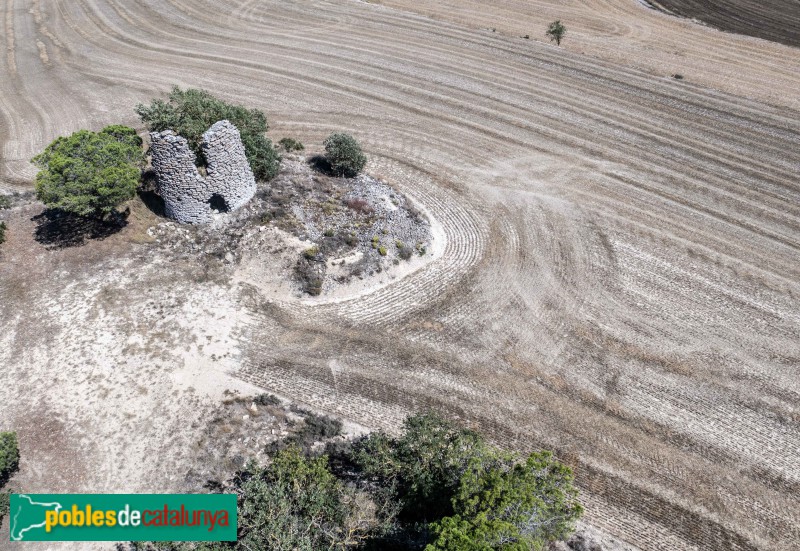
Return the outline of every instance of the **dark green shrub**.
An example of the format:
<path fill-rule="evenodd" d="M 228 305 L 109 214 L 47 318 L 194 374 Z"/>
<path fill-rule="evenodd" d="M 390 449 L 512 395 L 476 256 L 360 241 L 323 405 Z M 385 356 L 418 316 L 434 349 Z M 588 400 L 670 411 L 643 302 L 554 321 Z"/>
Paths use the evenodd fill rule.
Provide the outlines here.
<path fill-rule="evenodd" d="M 206 91 L 194 89 L 182 90 L 178 87 L 174 87 L 167 101 L 153 100 L 149 106 L 138 104 L 135 110 L 150 131 L 158 132 L 170 129 L 187 139 L 189 146 L 196 155 L 198 165 L 206 165 L 201 148 L 203 134 L 214 123 L 224 119 L 229 121 L 239 130 L 248 161 L 257 179 L 268 180 L 274 177 L 278 171 L 280 158 L 272 144 L 265 134 L 268 129 L 266 117 L 261 111 L 227 103 L 214 97 Z"/>
<path fill-rule="evenodd" d="M 41 169 L 36 178 L 36 195 L 48 207 L 76 215 L 103 218 L 112 213 L 118 205 L 134 197 L 144 163 L 141 139 L 132 128 L 115 125 L 106 127 L 98 133 L 80 130 L 67 137 L 60 137 L 46 147 L 42 153 L 33 158 L 32 162 Z"/>
<path fill-rule="evenodd" d="M 354 177 L 363 169 L 366 164 L 367 160 L 359 144 L 351 135 L 344 133 L 333 133 L 324 142 L 326 153 L 326 158 L 333 172 L 338 175 L 349 177 Z"/>
<path fill-rule="evenodd" d="M 341 433 L 342 425 L 342 421 L 328 416 L 312 414 L 306 417 L 302 433 L 306 437 L 315 439 L 317 441 L 337 436 Z"/>
<path fill-rule="evenodd" d="M 295 266 L 295 276 L 300 283 L 303 291 L 313 296 L 317 296 L 321 294 L 325 276 L 327 270 L 327 266 L 323 259 L 319 258 L 320 256 L 318 247 L 313 247 L 306 250 Z M 312 249 L 317 249 L 312 256 Z"/>
<path fill-rule="evenodd" d="M 7 226 L 5 222 L 0 222 L 0 244 L 4 243 L 6 239 L 5 235 L 6 229 L 7 231 Z"/>
<path fill-rule="evenodd" d="M 16 434 L 15 432 L 0 432 L 0 487 L 4 486 L 15 472 L 18 470 L 19 460 L 19 452 Z"/>
<path fill-rule="evenodd" d="M 11 208 L 11 198 L 5 195 L 0 195 L 0 210 L 4 209 L 8 209 Z"/>
<path fill-rule="evenodd" d="M 292 138 L 285 137 L 278 142 L 283 148 L 287 152 L 300 151 L 304 150 L 304 145 L 299 141 Z"/>
<path fill-rule="evenodd" d="M 261 406 L 276 406 L 281 404 L 280 399 L 275 396 L 271 394 L 262 394 L 254 398 L 254 403 Z"/>

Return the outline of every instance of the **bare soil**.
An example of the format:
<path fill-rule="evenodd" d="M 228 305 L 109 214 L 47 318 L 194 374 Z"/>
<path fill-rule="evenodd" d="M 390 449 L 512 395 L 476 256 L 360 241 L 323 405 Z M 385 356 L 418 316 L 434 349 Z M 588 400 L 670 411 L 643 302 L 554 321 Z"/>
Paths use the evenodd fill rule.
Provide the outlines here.
<path fill-rule="evenodd" d="M 760 0 L 756 2 L 737 0 L 659 0 L 650 2 L 654 7 L 675 15 L 686 17 L 701 21 L 722 30 L 770 40 L 796 47 L 800 46 L 800 4 L 794 0 Z"/>
<path fill-rule="evenodd" d="M 8 223 L 8 242 L 0 247 L 0 427 L 19 429 L 23 454 L 20 484 L 30 491 L 168 491 L 177 486 L 225 390 L 250 395 L 266 390 L 369 427 L 395 430 L 406 413 L 435 406 L 516 450 L 549 447 L 576 469 L 589 524 L 644 550 L 787 550 L 800 541 L 800 200 L 800 55 L 796 48 L 716 30 L 658 12 L 631 0 L 478 2 L 471 0 L 357 2 L 205 1 L 11 0 L 3 5 L 5 55 L 0 56 L 0 190 L 29 190 L 34 172 L 28 159 L 58 135 L 115 122 L 138 126 L 132 107 L 177 85 L 202 87 L 229 101 L 264 109 L 270 116 L 271 135 L 319 144 L 332 131 L 348 131 L 361 141 L 370 160 L 367 171 L 423 208 L 443 246 L 429 261 L 401 275 L 328 300 L 298 300 L 281 288 L 281 263 L 242 258 L 223 279 L 202 262 L 179 258 L 158 246 L 147 230 L 164 222 L 137 202 L 123 230 L 62 248 L 37 239 L 42 207 L 34 203 L 0 214 Z M 560 18 L 569 28 L 561 49 L 545 41 L 545 27 Z"/>

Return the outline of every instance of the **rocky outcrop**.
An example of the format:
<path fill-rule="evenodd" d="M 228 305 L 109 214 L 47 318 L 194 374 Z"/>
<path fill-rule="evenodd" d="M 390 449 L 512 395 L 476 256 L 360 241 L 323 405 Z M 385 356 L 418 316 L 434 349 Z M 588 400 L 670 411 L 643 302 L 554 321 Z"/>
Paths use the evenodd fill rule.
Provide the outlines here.
<path fill-rule="evenodd" d="M 207 162 L 207 176 L 200 175 L 195 165 L 196 156 L 189 148 L 186 139 L 169 130 L 150 133 L 152 160 L 152 165 L 157 177 L 156 191 L 164 201 L 166 216 L 180 222 L 189 223 L 201 223 L 210 221 L 214 213 L 235 210 L 249 201 L 256 192 L 255 178 L 248 162 L 238 129 L 226 119 L 211 126 L 203 135 L 202 150 Z"/>

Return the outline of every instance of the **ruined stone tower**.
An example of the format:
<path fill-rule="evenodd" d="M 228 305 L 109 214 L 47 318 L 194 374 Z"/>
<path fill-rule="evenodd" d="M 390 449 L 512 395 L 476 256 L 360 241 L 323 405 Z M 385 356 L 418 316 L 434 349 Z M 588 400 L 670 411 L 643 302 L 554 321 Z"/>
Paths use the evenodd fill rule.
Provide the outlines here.
<path fill-rule="evenodd" d="M 152 158 L 152 165 L 157 177 L 156 191 L 164 200 L 166 216 L 182 223 L 201 223 L 210 221 L 214 210 L 221 212 L 235 210 L 249 201 L 256 192 L 255 178 L 248 163 L 238 129 L 227 120 L 222 120 L 211 126 L 203 135 L 202 150 L 207 162 L 207 175 L 202 177 L 195 165 L 195 155 L 189 148 L 186 139 L 169 130 L 150 133 Z"/>

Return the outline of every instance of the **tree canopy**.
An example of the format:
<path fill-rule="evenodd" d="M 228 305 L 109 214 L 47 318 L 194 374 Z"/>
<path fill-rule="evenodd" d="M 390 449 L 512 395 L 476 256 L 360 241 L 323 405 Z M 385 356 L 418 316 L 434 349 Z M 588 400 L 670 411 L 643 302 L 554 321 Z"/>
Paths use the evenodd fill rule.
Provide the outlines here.
<path fill-rule="evenodd" d="M 159 99 L 152 100 L 149 106 L 141 104 L 136 106 L 136 112 L 152 133 L 170 130 L 187 139 L 190 149 L 195 153 L 198 165 L 206 165 L 201 147 L 203 135 L 213 124 L 221 120 L 228 120 L 239 130 L 249 165 L 257 179 L 268 180 L 276 176 L 281 159 L 272 144 L 265 134 L 268 129 L 266 117 L 262 111 L 228 103 L 216 98 L 206 91 L 195 89 L 182 90 L 176 86 L 171 92 L 166 102 Z"/>
<path fill-rule="evenodd" d="M 19 453 L 16 432 L 0 432 L 0 487 L 2 487 L 14 473 L 18 469 L 19 459 Z"/>
<path fill-rule="evenodd" d="M 360 146 L 353 136 L 345 133 L 333 133 L 324 142 L 326 153 L 326 158 L 334 174 L 350 177 L 356 176 L 366 165 L 367 159 Z"/>
<path fill-rule="evenodd" d="M 142 141 L 134 129 L 119 125 L 111 125 L 97 133 L 86 130 L 80 130 L 67 137 L 60 137 L 47 146 L 43 152 L 33 158 L 32 162 L 41 169 L 36 178 L 36 195 L 46 206 L 81 216 L 94 216 L 103 217 L 113 212 L 116 206 L 134 197 L 144 163 Z"/>
<path fill-rule="evenodd" d="M 334 549 L 448 551 L 541 551 L 551 541 L 568 537 L 582 512 L 570 469 L 547 452 L 533 453 L 523 459 L 512 453 L 504 452 L 486 443 L 478 433 L 457 426 L 434 413 L 407 417 L 401 436 L 394 438 L 379 431 L 350 443 L 340 441 L 326 448 L 331 455 L 315 455 L 308 447 L 305 454 L 297 447 L 278 449 L 266 467 L 252 463 L 235 477 L 232 490 L 238 494 L 239 538 L 236 543 L 202 544 L 198 546 L 165 543 L 134 545 L 134 549 L 184 550 L 255 549 L 313 551 Z"/>
<path fill-rule="evenodd" d="M 566 33 L 566 27 L 562 24 L 560 20 L 558 20 L 551 23 L 547 29 L 546 34 L 551 40 L 556 42 L 558 46 Z"/>
<path fill-rule="evenodd" d="M 408 520 L 419 521 L 431 520 L 452 513 L 452 500 L 459 486 L 460 477 L 467 468 L 473 456 L 481 454 L 485 445 L 480 435 L 470 430 L 454 426 L 435 413 L 408 417 L 405 421 L 403 435 L 393 440 L 380 431 L 354 445 L 354 459 L 365 475 L 392 489 L 401 507 L 401 515 Z"/>
<path fill-rule="evenodd" d="M 459 489 L 453 500 L 454 515 L 446 517 L 432 524 L 432 530 L 435 536 L 434 542 L 426 547 L 426 551 L 459 551 L 463 550 L 488 551 L 498 549 L 513 551 L 542 550 L 551 542 L 568 537 L 574 530 L 574 522 L 582 515 L 582 508 L 578 501 L 572 474 L 569 468 L 555 460 L 550 452 L 533 453 L 523 462 L 508 454 L 494 452 L 473 458 L 461 479 Z"/>
<path fill-rule="evenodd" d="M 249 466 L 241 476 L 243 481 L 240 488 L 240 528 L 239 547 L 243 549 L 268 549 L 276 551 L 321 551 L 341 546 L 347 535 L 343 529 L 351 512 L 344 485 L 329 471 L 327 457 L 304 458 L 296 447 L 278 451 L 272 463 L 266 467 Z"/>

